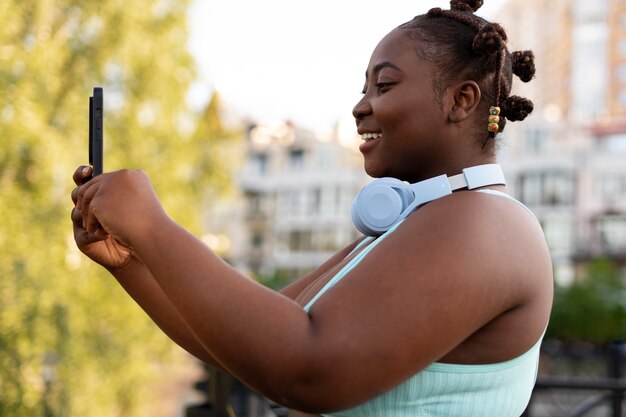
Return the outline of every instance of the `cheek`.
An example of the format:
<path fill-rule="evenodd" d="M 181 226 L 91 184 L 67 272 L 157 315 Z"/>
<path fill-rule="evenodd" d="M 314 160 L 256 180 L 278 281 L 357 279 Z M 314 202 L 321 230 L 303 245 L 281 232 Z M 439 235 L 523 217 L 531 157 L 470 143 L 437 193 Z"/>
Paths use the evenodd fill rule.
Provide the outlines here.
<path fill-rule="evenodd" d="M 408 108 L 410 107 L 399 105 L 396 101 L 388 105 L 382 101 L 377 108 L 373 108 L 376 119 L 384 129 L 391 132 L 402 128 L 404 124 L 405 124 L 414 118 Z"/>
<path fill-rule="evenodd" d="M 437 124 L 437 118 L 433 113 L 435 109 L 432 104 L 429 105 L 423 96 L 424 93 L 420 91 L 413 91 L 400 97 L 392 94 L 382 96 L 377 101 L 372 103 L 372 109 L 377 121 L 384 130 L 389 134 L 393 134 L 395 141 L 400 140 L 405 140 L 409 138 L 417 138 L 431 129 Z"/>
<path fill-rule="evenodd" d="M 419 136 L 424 129 L 425 126 L 428 125 L 428 120 L 424 120 L 424 115 L 408 107 L 403 108 L 399 108 L 394 112 L 388 115 L 389 121 L 392 122 L 388 127 L 399 136 L 398 139 L 402 141 L 412 140 Z"/>

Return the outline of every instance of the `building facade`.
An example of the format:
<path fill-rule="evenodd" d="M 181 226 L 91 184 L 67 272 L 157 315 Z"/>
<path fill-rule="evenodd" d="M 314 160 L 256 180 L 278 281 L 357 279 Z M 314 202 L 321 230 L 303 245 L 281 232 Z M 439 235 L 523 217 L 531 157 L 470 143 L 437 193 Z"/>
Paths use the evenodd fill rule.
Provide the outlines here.
<path fill-rule="evenodd" d="M 509 0 L 495 20 L 503 24 L 511 40 L 510 50 L 531 49 L 536 53 L 537 76 L 530 84 L 520 86 L 521 82 L 514 80 L 514 93 L 532 99 L 535 104 L 535 112 L 520 125 L 510 124 L 502 135 L 500 157 L 515 195 L 535 212 L 544 228 L 553 258 L 557 282 L 568 283 L 582 275 L 588 260 L 607 255 L 623 265 L 626 258 L 626 0 L 600 0 L 591 2 L 582 0 Z"/>
<path fill-rule="evenodd" d="M 509 123 L 499 139 L 498 158 L 504 169 L 510 191 L 535 212 L 544 229 L 553 260 L 557 282 L 566 284 L 583 275 L 586 263 L 594 258 L 608 256 L 624 265 L 626 261 L 626 0 L 510 0 L 493 20 L 502 23 L 510 38 L 509 50 L 532 49 L 536 54 L 537 75 L 526 85 L 515 79 L 512 93 L 533 99 L 536 111 L 522 123 Z M 352 199 L 370 179 L 363 173 L 361 156 L 353 143 L 342 143 L 339 137 L 322 138 L 288 123 L 253 126 L 248 130 L 244 166 L 236 177 L 243 197 L 225 215 L 231 244 L 226 257 L 235 267 L 260 277 L 282 276 L 295 277 L 317 266 L 358 235 L 350 219 Z"/>
<path fill-rule="evenodd" d="M 336 136 L 321 138 L 306 130 L 299 129 L 288 122 L 275 125 L 260 125 L 249 127 L 245 163 L 237 178 L 242 195 L 242 222 L 245 226 L 241 232 L 237 250 L 230 254 L 234 265 L 258 277 L 269 278 L 276 276 L 291 278 L 301 275 L 320 265 L 333 254 L 354 240 L 359 235 L 351 221 L 350 212 L 353 198 L 369 179 L 363 172 L 362 160 L 352 143 L 343 144 Z"/>

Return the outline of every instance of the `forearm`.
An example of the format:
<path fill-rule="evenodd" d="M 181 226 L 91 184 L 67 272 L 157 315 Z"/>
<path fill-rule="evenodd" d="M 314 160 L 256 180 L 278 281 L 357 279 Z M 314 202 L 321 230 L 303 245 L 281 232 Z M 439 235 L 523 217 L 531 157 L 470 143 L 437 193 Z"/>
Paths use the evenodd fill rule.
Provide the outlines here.
<path fill-rule="evenodd" d="M 204 244 L 168 219 L 151 229 L 148 235 L 136 238 L 133 244 L 135 250 L 148 267 L 171 302 L 203 344 L 220 363 L 237 377 L 262 393 L 275 398 L 274 392 L 285 391 L 306 365 L 307 352 L 311 350 L 312 327 L 308 315 L 293 300 L 266 288 L 240 274 L 211 252 Z"/>
<path fill-rule="evenodd" d="M 194 356 L 212 366 L 222 370 L 223 368 L 200 342 L 167 297 L 147 267 L 134 257 L 126 265 L 121 268 L 110 271 L 123 288 L 148 315 L 161 330 L 176 343 Z"/>

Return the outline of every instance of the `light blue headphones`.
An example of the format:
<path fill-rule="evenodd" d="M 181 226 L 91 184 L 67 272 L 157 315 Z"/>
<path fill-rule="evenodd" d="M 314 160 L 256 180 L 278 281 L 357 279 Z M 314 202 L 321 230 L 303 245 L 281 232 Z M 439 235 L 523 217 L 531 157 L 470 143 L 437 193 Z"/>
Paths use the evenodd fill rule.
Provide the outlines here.
<path fill-rule="evenodd" d="M 496 164 L 486 164 L 463 169 L 461 174 L 450 177 L 442 175 L 412 184 L 393 178 L 388 177 L 377 179 L 362 189 L 353 201 L 352 208 L 352 220 L 357 229 L 362 233 L 369 236 L 378 236 L 382 234 L 422 205 L 450 194 L 454 191 L 463 188 L 472 189 L 492 185 L 505 185 L 505 179 L 501 167 Z"/>

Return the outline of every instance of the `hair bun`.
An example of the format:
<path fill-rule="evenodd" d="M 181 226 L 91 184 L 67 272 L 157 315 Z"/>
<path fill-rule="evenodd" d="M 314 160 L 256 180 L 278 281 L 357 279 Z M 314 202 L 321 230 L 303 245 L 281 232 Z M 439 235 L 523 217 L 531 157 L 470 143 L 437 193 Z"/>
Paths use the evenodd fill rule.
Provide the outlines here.
<path fill-rule="evenodd" d="M 534 109 L 534 104 L 528 99 L 514 95 L 507 98 L 505 102 L 501 104 L 502 110 L 501 114 L 505 117 L 512 122 L 524 120 Z"/>
<path fill-rule="evenodd" d="M 503 28 L 498 23 L 488 23 L 481 27 L 474 39 L 472 47 L 475 53 L 479 55 L 490 56 L 505 48 L 507 40 L 507 36 Z"/>
<path fill-rule="evenodd" d="M 432 17 L 440 17 L 444 15 L 444 11 L 440 8 L 436 7 L 438 8 L 434 8 L 430 9 L 427 13 L 427 16 Z"/>
<path fill-rule="evenodd" d="M 450 6 L 451 10 L 459 11 L 464 12 L 468 12 L 472 13 L 477 11 L 483 4 L 483 0 L 450 0 Z"/>
<path fill-rule="evenodd" d="M 513 73 L 519 77 L 521 81 L 528 82 L 534 77 L 535 73 L 534 53 L 528 49 L 524 51 L 516 51 L 512 53 L 512 69 Z"/>

